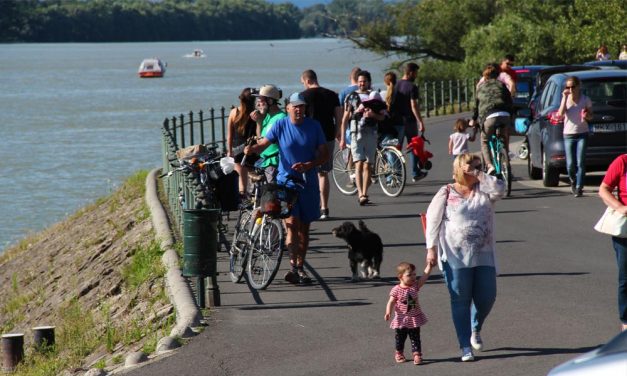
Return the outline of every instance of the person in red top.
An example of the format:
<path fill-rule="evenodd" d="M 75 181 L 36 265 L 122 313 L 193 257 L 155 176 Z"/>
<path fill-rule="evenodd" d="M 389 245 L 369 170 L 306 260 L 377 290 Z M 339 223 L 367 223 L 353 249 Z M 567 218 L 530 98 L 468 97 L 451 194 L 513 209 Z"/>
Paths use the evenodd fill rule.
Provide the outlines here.
<path fill-rule="evenodd" d="M 427 319 L 420 307 L 418 299 L 418 293 L 420 289 L 426 282 L 431 272 L 432 268 L 432 264 L 427 264 L 423 274 L 418 280 L 416 276 L 415 265 L 405 262 L 401 262 L 397 267 L 397 275 L 400 283 L 392 288 L 384 317 L 386 321 L 390 320 L 392 310 L 394 309 L 395 315 L 391 323 L 390 327 L 395 330 L 396 349 L 395 360 L 398 364 L 406 361 L 404 354 L 404 343 L 409 335 L 412 348 L 413 361 L 415 365 L 422 364 L 422 359 L 420 333 L 420 327 L 426 323 Z"/>
<path fill-rule="evenodd" d="M 599 189 L 599 195 L 603 201 L 607 206 L 624 215 L 627 216 L 627 154 L 622 154 L 613 161 L 608 168 Z M 622 323 L 622 331 L 627 330 L 627 238 L 616 237 L 612 237 L 613 246 L 615 250 L 618 267 L 618 302 L 619 316 Z M 618 188 L 617 197 L 612 193 Z"/>

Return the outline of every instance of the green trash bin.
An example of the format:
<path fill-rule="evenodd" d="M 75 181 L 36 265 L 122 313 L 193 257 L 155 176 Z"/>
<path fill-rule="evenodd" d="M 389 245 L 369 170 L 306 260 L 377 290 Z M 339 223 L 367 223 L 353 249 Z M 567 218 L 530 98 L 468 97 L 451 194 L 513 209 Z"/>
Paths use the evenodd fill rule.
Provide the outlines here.
<path fill-rule="evenodd" d="M 183 212 L 183 242 L 184 250 L 182 275 L 188 277 L 204 277 L 216 275 L 218 240 L 217 225 L 219 220 L 220 210 L 212 209 L 185 209 Z"/>

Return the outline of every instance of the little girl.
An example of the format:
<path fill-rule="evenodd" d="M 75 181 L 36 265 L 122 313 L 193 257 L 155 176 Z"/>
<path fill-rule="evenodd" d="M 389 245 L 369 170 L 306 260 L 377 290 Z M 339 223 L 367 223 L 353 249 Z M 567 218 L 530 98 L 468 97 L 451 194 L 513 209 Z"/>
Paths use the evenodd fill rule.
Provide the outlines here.
<path fill-rule="evenodd" d="M 416 280 L 415 266 L 412 263 L 402 262 L 397 267 L 397 276 L 400 283 L 391 289 L 389 300 L 386 307 L 385 318 L 387 322 L 390 318 L 391 312 L 394 307 L 395 316 L 391 323 L 390 327 L 395 330 L 396 351 L 395 356 L 396 363 L 401 363 L 406 361 L 404 354 L 404 346 L 407 336 L 409 336 L 412 348 L 413 361 L 415 365 L 422 364 L 422 359 L 420 333 L 420 327 L 428 321 L 421 309 L 418 300 L 418 291 L 426 282 L 433 268 L 429 263 L 425 268 L 423 276 Z"/>
<path fill-rule="evenodd" d="M 468 141 L 474 141 L 476 135 L 477 129 L 473 127 L 473 131 L 472 135 L 466 133 L 468 126 L 468 122 L 464 119 L 459 118 L 456 122 L 454 128 L 455 133 L 451 134 L 449 137 L 449 142 L 448 147 L 449 151 L 449 155 L 452 155 L 454 159 L 457 155 L 469 152 L 468 145 Z"/>

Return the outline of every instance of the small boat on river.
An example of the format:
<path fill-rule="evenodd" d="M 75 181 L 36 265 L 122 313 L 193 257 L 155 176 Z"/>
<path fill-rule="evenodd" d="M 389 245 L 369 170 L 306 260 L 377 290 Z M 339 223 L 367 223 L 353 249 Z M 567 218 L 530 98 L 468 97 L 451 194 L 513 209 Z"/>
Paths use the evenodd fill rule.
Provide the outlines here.
<path fill-rule="evenodd" d="M 157 58 L 149 58 L 143 60 L 138 70 L 139 77 L 142 78 L 161 77 L 165 74 L 167 63 L 164 62 Z"/>
<path fill-rule="evenodd" d="M 194 49 L 194 51 L 192 53 L 184 55 L 184 57 L 189 58 L 204 58 L 207 56 L 203 53 L 205 52 L 201 49 Z"/>

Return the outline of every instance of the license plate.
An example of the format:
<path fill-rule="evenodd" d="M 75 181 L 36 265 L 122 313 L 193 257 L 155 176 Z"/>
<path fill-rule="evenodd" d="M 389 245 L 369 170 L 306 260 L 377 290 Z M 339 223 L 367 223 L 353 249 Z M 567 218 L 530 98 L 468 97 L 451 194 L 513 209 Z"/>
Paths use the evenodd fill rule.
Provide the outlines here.
<path fill-rule="evenodd" d="M 619 132 L 623 132 L 627 131 L 627 123 L 608 123 L 604 124 L 595 124 L 591 125 L 591 131 L 594 133 L 606 133 Z"/>

